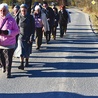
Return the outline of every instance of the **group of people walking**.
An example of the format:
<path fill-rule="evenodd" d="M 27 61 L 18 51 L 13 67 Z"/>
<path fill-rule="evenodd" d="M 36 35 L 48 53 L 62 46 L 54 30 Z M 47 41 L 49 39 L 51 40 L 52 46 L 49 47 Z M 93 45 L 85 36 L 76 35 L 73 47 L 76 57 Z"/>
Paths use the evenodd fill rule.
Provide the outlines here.
<path fill-rule="evenodd" d="M 47 39 L 46 40 L 47 45 L 51 39 L 51 35 L 53 39 L 56 40 L 56 30 L 59 22 L 60 26 L 60 37 L 63 37 L 65 31 L 66 34 L 67 26 L 67 25 L 70 21 L 70 17 L 68 12 L 65 7 L 64 5 L 60 6 L 60 12 L 54 5 L 53 8 L 49 7 L 48 3 L 44 1 L 42 6 L 40 3 L 35 3 L 31 11 L 31 13 L 28 13 L 28 6 L 25 4 L 19 5 L 21 6 L 16 5 L 13 7 L 13 11 L 11 14 L 9 11 L 8 5 L 4 3 L 0 4 L 0 64 L 2 68 L 3 73 L 5 73 L 7 70 L 7 78 L 10 78 L 11 76 L 11 70 L 13 54 L 16 57 L 20 57 L 20 64 L 18 67 L 18 69 L 24 70 L 24 67 L 28 67 L 29 57 L 32 52 L 32 46 L 34 39 L 36 42 L 36 50 L 39 50 L 42 44 L 42 40 L 43 36 Z M 24 63 L 25 61 L 25 65 Z"/>

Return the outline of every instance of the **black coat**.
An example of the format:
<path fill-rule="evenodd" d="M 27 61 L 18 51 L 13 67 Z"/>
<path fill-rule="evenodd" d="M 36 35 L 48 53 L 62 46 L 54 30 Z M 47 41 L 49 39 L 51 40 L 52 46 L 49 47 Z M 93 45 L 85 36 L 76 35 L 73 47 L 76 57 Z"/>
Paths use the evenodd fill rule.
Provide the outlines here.
<path fill-rule="evenodd" d="M 42 9 L 42 10 L 46 15 L 47 19 L 51 19 L 48 21 L 50 26 L 53 26 L 54 22 L 54 16 L 55 18 L 54 13 L 54 12 L 52 8 L 51 7 L 47 7 L 47 9 Z"/>
<path fill-rule="evenodd" d="M 54 26 L 56 26 L 57 28 L 59 19 L 59 14 L 58 13 L 54 13 L 55 17 L 54 18 Z"/>
<path fill-rule="evenodd" d="M 60 9 L 59 14 L 59 23 L 62 25 L 64 25 L 68 23 L 68 14 L 66 10 L 62 10 L 64 11 L 62 13 Z"/>

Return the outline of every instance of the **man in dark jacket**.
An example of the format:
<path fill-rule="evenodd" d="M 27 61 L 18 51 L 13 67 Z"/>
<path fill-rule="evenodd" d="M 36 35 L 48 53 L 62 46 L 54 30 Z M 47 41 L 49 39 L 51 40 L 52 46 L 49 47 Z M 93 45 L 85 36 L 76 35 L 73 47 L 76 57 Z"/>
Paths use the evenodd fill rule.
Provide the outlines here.
<path fill-rule="evenodd" d="M 65 31 L 65 33 L 66 33 L 68 21 L 69 19 L 68 20 L 69 16 L 68 13 L 65 8 L 66 7 L 62 5 L 60 8 L 59 14 L 59 18 L 60 30 L 60 37 L 63 37 Z"/>
<path fill-rule="evenodd" d="M 43 12 L 45 13 L 49 24 L 50 30 L 49 32 L 46 32 L 46 36 L 47 44 L 50 40 L 51 36 L 51 31 L 53 27 L 54 21 L 54 13 L 52 8 L 48 6 L 48 3 L 44 1 L 43 4 Z"/>

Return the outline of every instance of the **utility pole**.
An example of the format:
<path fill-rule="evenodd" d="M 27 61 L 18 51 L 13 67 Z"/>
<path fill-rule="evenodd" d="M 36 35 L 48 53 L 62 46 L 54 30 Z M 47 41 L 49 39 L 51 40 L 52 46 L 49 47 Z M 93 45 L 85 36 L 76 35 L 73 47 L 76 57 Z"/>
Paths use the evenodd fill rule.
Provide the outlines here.
<path fill-rule="evenodd" d="M 25 0 L 25 4 L 27 4 L 28 8 L 28 12 L 30 15 L 31 11 L 32 0 Z"/>

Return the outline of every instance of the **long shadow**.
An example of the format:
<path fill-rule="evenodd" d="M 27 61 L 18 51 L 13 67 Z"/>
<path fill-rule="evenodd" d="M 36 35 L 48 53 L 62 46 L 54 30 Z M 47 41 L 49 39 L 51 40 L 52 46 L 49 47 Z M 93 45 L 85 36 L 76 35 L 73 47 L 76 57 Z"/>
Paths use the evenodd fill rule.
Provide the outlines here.
<path fill-rule="evenodd" d="M 54 77 L 54 78 L 58 77 L 60 78 L 64 77 L 73 78 L 73 77 L 75 78 L 79 77 L 77 78 L 92 77 L 98 77 L 98 73 L 91 72 L 87 72 L 86 70 L 91 69 L 98 69 L 98 64 L 96 63 L 78 63 L 78 62 L 76 63 L 72 62 L 74 63 L 68 62 L 53 63 L 49 63 L 43 62 L 44 63 L 40 62 L 33 62 L 36 63 L 37 63 L 35 67 L 33 63 L 32 63 L 33 64 L 28 67 L 32 68 L 31 67 L 34 69 L 30 70 L 26 70 L 26 72 L 21 72 L 26 74 L 24 75 L 19 72 L 12 72 L 13 76 L 13 78 L 19 77 L 23 77 L 25 76 L 31 78 L 35 78 L 33 77 L 40 78 L 38 77 L 43 78 L 41 77 L 49 78 Z M 69 72 L 67 71 L 71 70 L 73 71 Z M 80 72 L 82 70 L 85 72 Z"/>
<path fill-rule="evenodd" d="M 54 44 L 89 44 L 87 45 L 94 44 L 98 44 L 98 43 L 97 39 L 95 43 L 92 39 L 91 41 L 92 38 L 90 37 L 89 39 L 87 38 L 86 37 L 84 41 L 81 37 L 81 39 L 76 39 L 79 37 L 76 38 L 67 38 L 63 40 L 60 40 L 60 39 L 53 42 L 51 43 Z M 77 42 L 77 40 L 78 40 L 78 41 Z"/>
<path fill-rule="evenodd" d="M 93 30 L 90 28 L 69 28 L 66 30 L 81 30 L 79 31 L 84 30 Z M 70 26 L 69 25 L 69 27 L 70 27 Z"/>
<path fill-rule="evenodd" d="M 47 46 L 47 49 L 41 50 L 39 51 L 43 53 L 46 52 L 75 52 L 88 53 L 93 53 L 98 52 L 98 48 L 96 47 L 93 48 L 89 47 L 65 47 L 67 46 L 63 47 L 53 47 Z"/>
<path fill-rule="evenodd" d="M 10 94 L 4 94 L 6 93 L 0 94 L 0 98 L 98 98 L 98 96 L 87 96 L 75 93 L 67 92 L 44 92 L 42 93 L 20 93 L 12 94 L 14 93 Z"/>
<path fill-rule="evenodd" d="M 61 57 L 53 56 L 30 56 L 30 58 L 45 58 L 43 59 L 48 58 L 53 58 L 53 59 L 57 58 L 62 59 L 60 58 L 71 59 L 78 59 L 76 60 L 81 59 L 91 59 L 89 60 L 94 59 L 98 59 L 98 56 L 66 56 L 68 57 L 64 56 L 66 57 L 62 56 L 63 57 L 59 56 Z"/>

